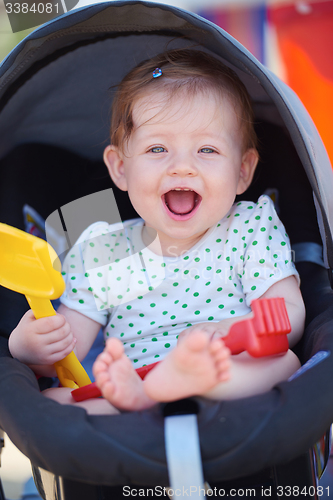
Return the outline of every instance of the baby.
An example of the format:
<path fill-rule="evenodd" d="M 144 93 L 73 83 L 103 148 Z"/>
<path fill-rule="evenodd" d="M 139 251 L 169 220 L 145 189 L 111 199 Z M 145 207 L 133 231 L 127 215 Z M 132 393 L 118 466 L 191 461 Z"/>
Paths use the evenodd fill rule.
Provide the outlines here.
<path fill-rule="evenodd" d="M 289 240 L 269 198 L 263 195 L 256 203 L 245 202 L 235 203 L 236 194 L 242 194 L 250 185 L 258 160 L 251 103 L 247 90 L 234 72 L 212 56 L 196 50 L 182 49 L 168 52 L 138 65 L 121 82 L 113 102 L 110 145 L 104 150 L 104 160 L 112 179 L 118 188 L 126 192 L 141 219 L 134 219 L 119 225 L 98 222 L 86 229 L 64 262 L 66 289 L 56 316 L 36 320 L 29 310 L 9 338 L 9 347 L 12 355 L 32 367 L 38 374 L 53 375 L 52 364 L 66 356 L 74 347 L 80 361 L 86 356 L 102 324 L 107 340 L 105 350 L 96 360 L 93 369 L 97 384 L 105 398 L 81 403 L 90 413 L 117 413 L 121 410 L 142 410 L 155 404 L 196 395 L 216 399 L 233 399 L 265 392 L 297 370 L 301 365 L 291 349 L 284 355 L 252 359 L 246 352 L 231 356 L 222 339 L 234 322 L 252 317 L 250 306 L 252 299 L 284 296 L 292 329 L 289 338 L 290 347 L 297 343 L 303 332 L 305 313 L 296 270 L 290 258 Z M 69 388 L 46 390 L 48 396 L 63 403 L 73 403 Z M 142 380 L 134 369 L 160 361 Z"/>

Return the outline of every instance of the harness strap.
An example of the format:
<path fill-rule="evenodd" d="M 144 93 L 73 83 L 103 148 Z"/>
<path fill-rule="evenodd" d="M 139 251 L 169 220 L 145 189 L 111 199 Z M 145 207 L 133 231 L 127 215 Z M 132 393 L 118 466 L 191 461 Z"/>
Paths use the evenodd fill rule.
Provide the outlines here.
<path fill-rule="evenodd" d="M 171 493 L 175 499 L 189 497 L 193 500 L 203 500 L 205 497 L 205 491 L 200 449 L 197 421 L 197 416 L 193 414 L 186 415 L 174 415 L 165 417 L 165 444 Z"/>

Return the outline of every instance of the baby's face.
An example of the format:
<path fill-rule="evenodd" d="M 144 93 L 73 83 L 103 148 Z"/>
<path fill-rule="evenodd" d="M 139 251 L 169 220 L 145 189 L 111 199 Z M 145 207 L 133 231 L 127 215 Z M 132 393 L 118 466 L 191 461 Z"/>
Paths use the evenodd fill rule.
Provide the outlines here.
<path fill-rule="evenodd" d="M 156 92 L 151 95 L 140 99 L 134 106 L 133 115 L 134 128 L 124 153 L 110 145 L 105 151 L 104 157 L 111 176 L 120 189 L 127 190 L 132 203 L 138 213 L 145 221 L 145 226 L 154 228 L 158 233 L 164 254 L 173 254 L 189 248 L 195 244 L 211 226 L 215 224 L 228 213 L 237 194 L 243 193 L 250 183 L 257 161 L 257 153 L 253 150 L 243 151 L 243 138 L 234 106 L 226 98 L 222 99 L 212 92 L 203 93 L 193 96 L 186 96 L 183 92 L 167 103 L 165 92 Z M 179 250 L 167 250 L 175 246 Z"/>

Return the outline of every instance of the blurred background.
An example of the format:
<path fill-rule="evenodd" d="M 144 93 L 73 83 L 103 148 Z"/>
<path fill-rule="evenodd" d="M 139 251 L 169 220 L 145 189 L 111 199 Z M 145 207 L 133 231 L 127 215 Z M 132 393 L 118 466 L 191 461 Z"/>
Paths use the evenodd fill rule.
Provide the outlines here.
<path fill-rule="evenodd" d="M 195 13 L 220 26 L 240 42 L 293 89 L 300 97 L 313 119 L 322 137 L 333 164 L 333 146 L 332 127 L 330 121 L 333 116 L 333 0 L 160 0 L 156 3 L 169 4 Z M 6 437 L 6 445 L 2 460 L 1 475 L 7 497 L 13 500 L 20 498 L 24 482 L 31 475 L 29 462 Z M 26 36 L 35 28 L 13 33 L 5 8 L 4 0 L 0 0 L 0 62 Z M 75 7 L 76 9 L 95 2 L 91 0 L 79 0 Z M 48 0 L 37 0 L 44 3 Z M 35 0 L 29 0 L 30 5 Z M 61 0 L 63 7 L 65 2 Z"/>
<path fill-rule="evenodd" d="M 249 49 L 255 56 L 295 90 L 309 111 L 323 139 L 333 164 L 333 142 L 330 121 L 333 111 L 333 0 L 167 0 L 159 0 L 159 3 L 172 5 L 195 13 L 219 25 Z M 26 36 L 35 28 L 13 33 L 6 12 L 4 0 L 0 0 L 0 62 Z M 93 0 L 79 0 L 75 7 L 76 9 L 95 2 Z M 66 4 L 75 5 L 76 0 L 67 0 Z M 31 4 L 36 0 L 25 0 Z M 47 0 L 37 0 L 46 4 Z M 65 1 L 61 0 L 61 4 L 65 7 Z"/>

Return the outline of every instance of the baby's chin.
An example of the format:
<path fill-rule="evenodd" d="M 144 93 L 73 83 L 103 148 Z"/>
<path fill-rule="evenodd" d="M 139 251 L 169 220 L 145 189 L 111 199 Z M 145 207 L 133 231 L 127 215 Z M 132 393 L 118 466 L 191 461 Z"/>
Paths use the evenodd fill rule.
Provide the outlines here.
<path fill-rule="evenodd" d="M 143 242 L 145 246 L 151 248 L 155 241 L 155 247 L 158 242 L 159 242 L 158 231 L 150 225 L 145 222 L 144 222 L 141 233 L 141 237 Z"/>

